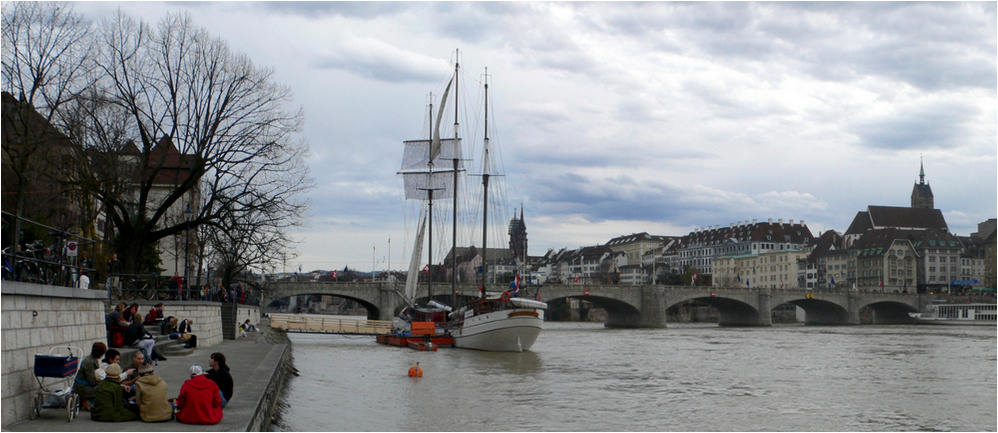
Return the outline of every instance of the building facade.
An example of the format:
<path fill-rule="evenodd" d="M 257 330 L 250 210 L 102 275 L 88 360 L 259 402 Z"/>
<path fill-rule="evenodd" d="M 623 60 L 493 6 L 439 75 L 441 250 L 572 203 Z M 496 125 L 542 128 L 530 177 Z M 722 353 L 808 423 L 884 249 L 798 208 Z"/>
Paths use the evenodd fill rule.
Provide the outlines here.
<path fill-rule="evenodd" d="M 753 254 L 716 257 L 714 263 L 713 286 L 730 288 L 739 287 L 752 288 L 794 289 L 803 287 L 798 278 L 799 262 L 805 261 L 808 255 L 805 250 L 795 249 L 773 250 Z"/>
<path fill-rule="evenodd" d="M 769 252 L 789 250 L 806 250 L 814 239 L 804 221 L 795 224 L 793 219 L 786 223 L 780 218 L 776 223 L 771 218 L 767 223 L 741 222 L 724 227 L 716 226 L 712 228 L 699 229 L 682 238 L 682 244 L 676 251 L 681 269 L 695 268 L 701 275 L 713 275 L 713 260 L 718 257 L 732 255 L 759 255 Z"/>

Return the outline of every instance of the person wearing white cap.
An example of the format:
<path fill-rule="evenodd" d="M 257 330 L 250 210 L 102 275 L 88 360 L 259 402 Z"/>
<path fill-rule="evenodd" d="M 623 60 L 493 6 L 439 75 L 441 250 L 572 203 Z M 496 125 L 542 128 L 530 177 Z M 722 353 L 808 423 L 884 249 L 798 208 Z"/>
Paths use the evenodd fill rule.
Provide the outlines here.
<path fill-rule="evenodd" d="M 178 421 L 188 424 L 212 425 L 220 422 L 223 416 L 220 391 L 215 383 L 203 375 L 203 368 L 195 363 L 190 370 L 191 378 L 183 384 L 176 402 Z"/>

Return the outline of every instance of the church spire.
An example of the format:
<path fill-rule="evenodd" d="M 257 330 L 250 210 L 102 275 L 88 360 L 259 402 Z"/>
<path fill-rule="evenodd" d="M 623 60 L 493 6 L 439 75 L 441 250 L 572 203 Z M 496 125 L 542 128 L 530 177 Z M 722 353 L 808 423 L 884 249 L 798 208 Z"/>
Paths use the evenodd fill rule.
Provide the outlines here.
<path fill-rule="evenodd" d="M 919 182 L 914 184 L 911 196 L 911 208 L 934 209 L 934 197 L 930 187 L 925 181 L 924 163 L 920 156 L 920 167 Z"/>
<path fill-rule="evenodd" d="M 924 163 L 921 156 L 920 157 L 920 174 L 919 176 L 920 180 L 920 184 L 925 184 L 925 180 Z"/>

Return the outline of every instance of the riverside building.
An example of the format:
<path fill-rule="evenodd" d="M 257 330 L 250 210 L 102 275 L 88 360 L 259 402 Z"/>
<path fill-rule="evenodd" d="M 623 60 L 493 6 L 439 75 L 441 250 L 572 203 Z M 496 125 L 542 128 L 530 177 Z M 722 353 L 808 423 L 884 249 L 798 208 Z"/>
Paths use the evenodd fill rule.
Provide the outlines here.
<path fill-rule="evenodd" d="M 771 218 L 767 222 L 761 223 L 744 221 L 724 227 L 703 228 L 694 231 L 683 238 L 682 246 L 676 250 L 677 261 L 682 269 L 695 268 L 700 275 L 713 275 L 714 259 L 724 256 L 749 256 L 789 250 L 806 251 L 814 238 L 803 220 L 796 224 L 793 219 L 786 223 L 781 219 L 774 222 Z"/>

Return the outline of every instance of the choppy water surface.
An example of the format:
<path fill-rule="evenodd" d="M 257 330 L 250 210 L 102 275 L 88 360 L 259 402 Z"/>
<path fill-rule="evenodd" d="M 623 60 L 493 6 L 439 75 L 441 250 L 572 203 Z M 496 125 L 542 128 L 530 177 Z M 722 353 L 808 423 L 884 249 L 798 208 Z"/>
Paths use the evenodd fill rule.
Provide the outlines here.
<path fill-rule="evenodd" d="M 489 353 L 446 348 L 430 353 L 378 345 L 373 338 L 293 334 L 295 364 L 301 375 L 290 382 L 282 428 L 294 431 L 704 431 L 731 430 L 806 431 L 998 431 L 995 327 L 895 326 L 720 328 L 715 325 L 672 324 L 665 330 L 611 330 L 595 323 L 548 323 L 530 353 Z M 418 361 L 426 375 L 412 380 L 405 372 Z"/>

